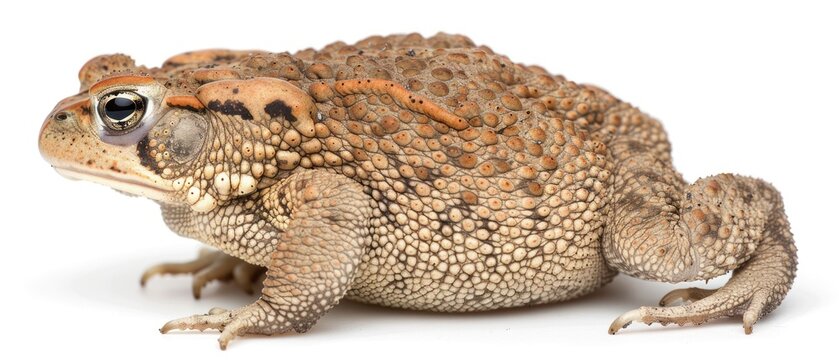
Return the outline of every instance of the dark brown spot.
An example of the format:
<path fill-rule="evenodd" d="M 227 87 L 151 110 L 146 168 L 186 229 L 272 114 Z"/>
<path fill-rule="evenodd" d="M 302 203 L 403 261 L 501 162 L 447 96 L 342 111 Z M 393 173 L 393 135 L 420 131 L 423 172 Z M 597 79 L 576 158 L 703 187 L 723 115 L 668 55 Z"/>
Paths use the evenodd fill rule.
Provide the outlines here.
<path fill-rule="evenodd" d="M 275 100 L 265 106 L 264 111 L 269 115 L 274 118 L 278 117 L 282 117 L 292 122 L 296 122 L 297 121 L 296 117 L 292 114 L 292 110 L 286 103 L 281 100 Z"/>
<path fill-rule="evenodd" d="M 253 120 L 253 117 L 247 108 L 241 102 L 233 100 L 226 100 L 223 104 L 218 100 L 213 100 L 208 103 L 207 107 L 211 110 L 222 113 L 223 114 L 233 116 L 237 115 L 246 120 Z"/>
<path fill-rule="evenodd" d="M 158 165 L 154 157 L 150 153 L 152 149 L 150 148 L 149 143 L 149 137 L 145 136 L 137 143 L 137 154 L 140 159 L 142 165 L 149 169 L 155 171 L 159 171 Z"/>

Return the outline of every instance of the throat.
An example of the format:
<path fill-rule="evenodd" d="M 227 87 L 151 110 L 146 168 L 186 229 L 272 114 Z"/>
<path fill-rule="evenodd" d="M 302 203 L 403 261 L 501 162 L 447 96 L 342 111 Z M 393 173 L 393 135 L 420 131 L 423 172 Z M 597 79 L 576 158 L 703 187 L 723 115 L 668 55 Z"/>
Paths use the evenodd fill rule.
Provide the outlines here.
<path fill-rule="evenodd" d="M 261 216 L 258 202 L 247 199 L 232 201 L 228 204 L 222 205 L 207 213 L 196 212 L 186 205 L 174 205 L 161 203 L 161 210 L 164 221 L 171 230 L 181 236 L 197 240 L 211 247 L 255 265 L 266 266 L 270 260 L 270 256 L 276 247 L 281 229 L 271 222 L 266 220 Z"/>

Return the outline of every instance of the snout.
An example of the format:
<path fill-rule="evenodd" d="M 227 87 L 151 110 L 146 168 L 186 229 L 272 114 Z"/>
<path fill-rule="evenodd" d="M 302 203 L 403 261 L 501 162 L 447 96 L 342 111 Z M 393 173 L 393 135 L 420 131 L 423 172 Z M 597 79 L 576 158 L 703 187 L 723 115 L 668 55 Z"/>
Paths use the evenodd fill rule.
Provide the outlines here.
<path fill-rule="evenodd" d="M 172 201 L 172 189 L 171 181 L 163 179 L 159 175 L 142 165 L 138 155 L 136 145 L 119 146 L 106 143 L 99 138 L 95 129 L 87 96 L 80 94 L 64 100 L 51 112 L 42 125 L 38 142 L 40 152 L 43 158 L 63 176 L 73 179 L 92 181 L 126 192 L 166 202 Z"/>
<path fill-rule="evenodd" d="M 79 94 L 61 101 L 43 122 L 39 135 L 39 149 L 43 158 L 53 166 L 61 166 L 66 162 L 75 160 L 84 163 L 91 159 L 85 159 L 83 152 L 75 150 L 84 147 L 90 147 L 95 135 L 91 126 L 91 120 L 89 104 L 86 94 Z"/>

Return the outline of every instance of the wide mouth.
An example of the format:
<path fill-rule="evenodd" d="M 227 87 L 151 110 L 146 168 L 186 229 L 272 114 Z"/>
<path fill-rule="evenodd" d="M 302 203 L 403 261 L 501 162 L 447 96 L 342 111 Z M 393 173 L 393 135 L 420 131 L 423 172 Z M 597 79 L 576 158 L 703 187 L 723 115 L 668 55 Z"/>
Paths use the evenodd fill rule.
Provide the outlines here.
<path fill-rule="evenodd" d="M 62 166 L 52 166 L 60 175 L 73 180 L 81 180 L 93 182 L 108 186 L 117 190 L 135 195 L 142 196 L 159 201 L 170 202 L 173 189 L 148 181 L 131 177 L 125 174 L 104 172 L 90 169 L 84 169 Z"/>

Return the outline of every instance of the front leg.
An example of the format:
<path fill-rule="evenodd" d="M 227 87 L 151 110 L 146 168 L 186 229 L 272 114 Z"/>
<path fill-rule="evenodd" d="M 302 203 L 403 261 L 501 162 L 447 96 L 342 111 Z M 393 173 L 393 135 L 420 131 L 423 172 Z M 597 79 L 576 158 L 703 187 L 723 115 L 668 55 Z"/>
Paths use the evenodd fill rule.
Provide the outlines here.
<path fill-rule="evenodd" d="M 361 185 L 347 178 L 323 171 L 309 171 L 304 173 L 296 174 L 264 191 L 260 200 L 265 211 L 261 215 L 275 217 L 271 222 L 277 224 L 287 224 L 267 267 L 267 277 L 263 284 L 262 296 L 253 304 L 237 310 L 212 309 L 207 315 L 198 315 L 171 321 L 160 330 L 164 333 L 177 329 L 215 329 L 223 331 L 219 341 L 223 350 L 234 337 L 249 334 L 275 334 L 293 330 L 304 333 L 324 314 L 339 302 L 349 288 L 364 251 L 370 244 L 371 238 L 369 221 L 373 209 L 370 197 L 364 193 Z"/>

